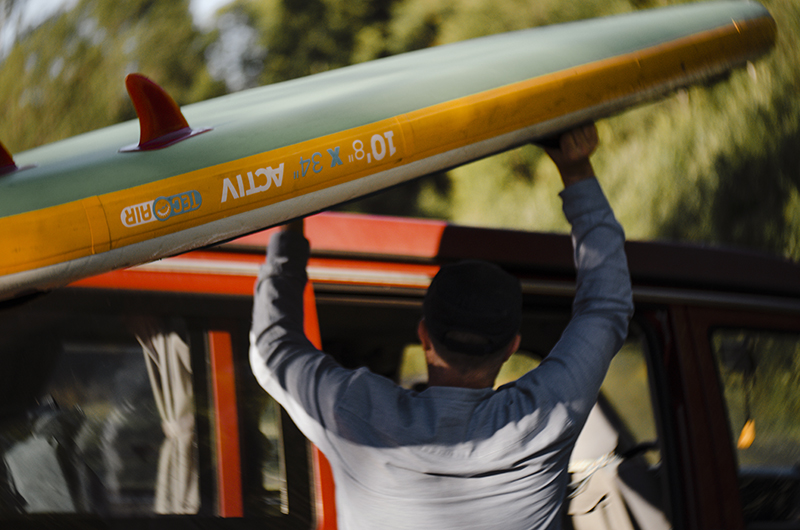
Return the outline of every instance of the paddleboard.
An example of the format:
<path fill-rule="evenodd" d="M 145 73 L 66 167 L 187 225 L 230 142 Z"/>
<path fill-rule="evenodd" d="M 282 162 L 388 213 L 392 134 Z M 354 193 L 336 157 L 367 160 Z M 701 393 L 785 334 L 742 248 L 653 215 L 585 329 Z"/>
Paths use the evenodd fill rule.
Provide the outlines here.
<path fill-rule="evenodd" d="M 690 4 L 512 32 L 417 51 L 217 98 L 179 108 L 152 83 L 142 76 L 129 76 L 128 85 L 141 121 L 130 121 L 0 159 L 0 300 L 57 287 L 77 279 L 191 250 L 307 215 L 405 181 L 456 166 L 547 137 L 581 123 L 605 117 L 695 83 L 705 83 L 766 53 L 775 44 L 776 24 L 765 8 L 757 3 L 736 1 Z"/>

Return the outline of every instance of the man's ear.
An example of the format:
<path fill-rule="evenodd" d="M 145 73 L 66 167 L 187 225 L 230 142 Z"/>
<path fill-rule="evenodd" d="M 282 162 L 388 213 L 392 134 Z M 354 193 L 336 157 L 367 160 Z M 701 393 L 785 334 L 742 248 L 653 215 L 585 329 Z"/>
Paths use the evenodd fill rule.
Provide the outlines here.
<path fill-rule="evenodd" d="M 424 320 L 423 318 L 418 325 L 418 334 L 426 361 L 429 366 L 434 365 L 439 365 L 443 362 L 436 352 L 435 350 Z"/>
<path fill-rule="evenodd" d="M 419 322 L 417 331 L 423 350 L 426 351 L 431 348 L 431 342 L 430 338 L 424 319 Z"/>
<path fill-rule="evenodd" d="M 518 351 L 521 341 L 521 334 L 517 334 L 512 342 L 509 346 L 509 348 L 504 357 L 503 362 L 506 362 L 512 355 Z"/>

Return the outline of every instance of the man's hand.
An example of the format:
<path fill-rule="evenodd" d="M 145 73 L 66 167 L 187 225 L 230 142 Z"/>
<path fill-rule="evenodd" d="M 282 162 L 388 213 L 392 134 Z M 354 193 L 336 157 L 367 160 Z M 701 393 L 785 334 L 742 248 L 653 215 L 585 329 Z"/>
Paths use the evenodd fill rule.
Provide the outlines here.
<path fill-rule="evenodd" d="M 560 148 L 552 148 L 546 147 L 545 150 L 558 168 L 565 187 L 594 176 L 594 172 L 590 162 L 589 158 L 598 145 L 598 135 L 594 122 L 561 134 L 559 142 Z"/>
<path fill-rule="evenodd" d="M 297 233 L 304 236 L 304 219 L 302 217 L 291 221 L 281 226 L 280 229 L 282 231 L 289 231 Z"/>

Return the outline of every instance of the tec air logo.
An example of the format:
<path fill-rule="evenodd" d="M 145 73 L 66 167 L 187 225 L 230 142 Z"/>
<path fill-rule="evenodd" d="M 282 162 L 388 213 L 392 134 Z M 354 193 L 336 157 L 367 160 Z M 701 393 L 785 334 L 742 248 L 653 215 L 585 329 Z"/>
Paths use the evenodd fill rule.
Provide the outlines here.
<path fill-rule="evenodd" d="M 124 208 L 120 215 L 122 224 L 129 228 L 157 220 L 164 221 L 172 217 L 190 212 L 199 209 L 202 203 L 201 194 L 195 190 L 191 190 L 167 197 L 159 197 L 152 201 L 145 202 Z"/>

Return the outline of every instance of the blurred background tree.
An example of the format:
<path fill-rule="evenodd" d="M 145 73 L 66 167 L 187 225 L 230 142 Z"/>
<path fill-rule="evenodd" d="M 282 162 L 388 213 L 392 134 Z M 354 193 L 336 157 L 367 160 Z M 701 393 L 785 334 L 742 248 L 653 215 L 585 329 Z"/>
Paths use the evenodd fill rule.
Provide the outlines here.
<path fill-rule="evenodd" d="M 195 29 L 188 8 L 188 0 L 173 1 L 143 0 L 81 0 L 65 11 L 60 11 L 34 28 L 24 28 L 0 66 L 0 100 L 3 109 L 0 121 L 1 140 L 12 153 L 133 118 L 135 114 L 122 82 L 127 73 L 140 71 L 157 80 L 181 104 L 213 97 L 225 93 L 224 83 L 212 79 L 205 66 L 204 53 L 214 36 Z M 26 2 L 18 0 L 2 11 L 8 13 L 15 8 L 24 8 Z"/>
<path fill-rule="evenodd" d="M 0 138 L 14 152 L 134 117 L 121 80 L 127 72 L 140 71 L 164 86 L 181 104 L 395 54 L 499 32 L 681 3 L 668 0 L 393 0 L 232 0 L 216 13 L 207 27 L 193 21 L 188 0 L 64 0 L 64 9 L 37 26 L 22 30 L 0 65 Z M 663 239 L 743 247 L 800 259 L 800 101 L 795 94 L 800 82 L 800 3 L 792 0 L 762 0 L 778 23 L 778 44 L 770 55 L 712 87 L 693 87 L 667 99 L 599 122 L 603 146 L 595 156 L 595 167 L 629 237 L 636 239 Z M 527 146 L 434 176 L 427 177 L 347 205 L 343 209 L 376 213 L 444 218 L 459 223 L 533 230 L 566 231 L 557 195 L 560 185 L 554 168 L 538 147 Z M 2 0 L 2 30 L 21 1 Z"/>

